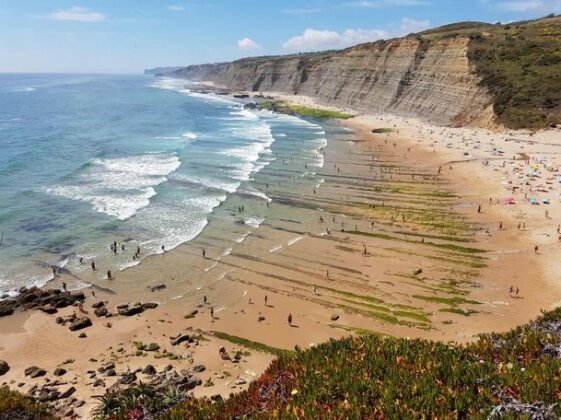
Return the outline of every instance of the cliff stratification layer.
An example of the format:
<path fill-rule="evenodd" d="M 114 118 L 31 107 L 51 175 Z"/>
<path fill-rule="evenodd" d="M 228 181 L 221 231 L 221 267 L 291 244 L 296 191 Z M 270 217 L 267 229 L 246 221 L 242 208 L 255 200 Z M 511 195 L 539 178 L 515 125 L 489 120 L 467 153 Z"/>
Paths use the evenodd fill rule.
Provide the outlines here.
<path fill-rule="evenodd" d="M 479 86 L 480 78 L 472 71 L 467 56 L 469 38 L 451 38 L 433 41 L 417 37 L 405 38 L 366 44 L 335 52 L 277 57 L 250 58 L 228 63 L 210 64 L 185 67 L 169 75 L 195 81 L 210 81 L 230 89 L 266 92 L 280 92 L 314 97 L 322 104 L 348 108 L 361 112 L 374 113 L 387 112 L 405 116 L 419 117 L 440 124 L 463 124 L 476 123 L 492 101 L 485 88 Z"/>

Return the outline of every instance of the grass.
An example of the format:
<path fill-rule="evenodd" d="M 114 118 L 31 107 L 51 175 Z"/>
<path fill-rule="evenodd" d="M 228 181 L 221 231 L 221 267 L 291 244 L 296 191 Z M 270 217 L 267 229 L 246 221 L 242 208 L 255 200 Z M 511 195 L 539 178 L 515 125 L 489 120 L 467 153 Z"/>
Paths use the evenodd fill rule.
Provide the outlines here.
<path fill-rule="evenodd" d="M 434 296 L 412 295 L 412 297 L 417 299 L 435 303 L 445 304 L 453 306 L 457 306 L 463 304 L 481 304 L 481 302 L 476 301 L 467 299 L 460 297 L 454 297 L 450 298 Z"/>
<path fill-rule="evenodd" d="M 214 331 L 213 335 L 218 338 L 246 348 L 274 355 L 279 357 L 281 356 L 288 357 L 295 353 L 289 350 L 281 349 L 269 346 L 262 343 L 253 341 L 240 337 L 232 335 L 222 332 L 218 332 Z"/>
<path fill-rule="evenodd" d="M 371 130 L 373 132 L 371 133 L 378 134 L 391 133 L 395 130 L 391 128 L 376 128 Z"/>
<path fill-rule="evenodd" d="M 263 101 L 258 104 L 262 108 L 271 110 L 277 112 L 288 114 L 295 114 L 308 117 L 317 118 L 348 119 L 353 117 L 353 115 L 333 110 L 296 105 L 291 105 L 283 102 Z"/>

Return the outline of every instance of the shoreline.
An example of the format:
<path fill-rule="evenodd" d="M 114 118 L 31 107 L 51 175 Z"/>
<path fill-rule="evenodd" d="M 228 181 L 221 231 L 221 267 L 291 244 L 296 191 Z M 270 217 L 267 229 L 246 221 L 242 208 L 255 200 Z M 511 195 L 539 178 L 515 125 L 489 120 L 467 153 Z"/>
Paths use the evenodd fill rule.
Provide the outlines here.
<path fill-rule="evenodd" d="M 468 149 L 473 156 L 464 157 L 465 149 L 449 149 L 450 133 L 466 133 L 483 141 L 492 134 L 483 130 L 438 128 L 395 117 L 357 117 L 341 123 L 354 132 L 327 139 L 324 167 L 316 172 L 326 181 L 312 191 L 274 190 L 271 206 L 282 215 L 268 219 L 223 256 L 216 238 L 237 225 L 213 220 L 197 238 L 169 252 L 149 257 L 138 266 L 119 273 L 115 284 L 116 296 L 99 292 L 96 300 L 108 301 L 107 308 L 136 299 L 168 302 L 155 309 L 133 317 L 93 318 L 94 325 L 86 330 L 87 338 L 79 339 L 54 323 L 54 316 L 36 312 L 0 319 L 0 354 L 0 358 L 9 362 L 12 369 L 0 381 L 35 383 L 22 376 L 26 366 L 40 363 L 51 372 L 67 357 L 76 358 L 72 366 L 73 382 L 81 399 L 100 394 L 103 387 L 92 389 L 86 370 L 113 359 L 122 372 L 151 363 L 160 371 L 169 362 L 179 369 L 204 364 L 207 370 L 199 376 L 204 383 L 211 377 L 214 386 L 195 388 L 195 395 L 227 394 L 242 389 L 265 368 L 273 356 L 250 350 L 239 365 L 227 364 L 245 382 L 235 386 L 229 378 L 219 378 L 226 364 L 217 357 L 220 345 L 232 352 L 241 347 L 212 336 L 211 331 L 223 332 L 282 349 L 302 347 L 355 332 L 373 331 L 385 334 L 461 342 L 472 341 L 478 333 L 507 330 L 536 316 L 544 304 L 549 308 L 561 301 L 561 285 L 554 283 L 557 238 L 539 236 L 542 230 L 551 230 L 556 221 L 543 218 L 543 206 L 530 207 L 516 196 L 517 205 L 487 205 L 488 197 L 504 201 L 505 191 L 500 188 L 501 167 L 484 166 L 473 158 L 485 159 L 483 149 Z M 181 359 L 155 358 L 148 351 L 137 357 L 133 341 L 153 342 L 175 354 L 168 338 L 181 332 L 204 335 L 199 344 L 181 349 Z M 516 281 L 521 290 L 519 300 L 508 296 L 509 283 Z M 155 285 L 165 283 L 168 289 L 154 293 L 147 291 L 145 285 Z M 92 406 L 91 401 L 73 411 L 85 417 Z M 317 106 L 307 99 L 281 96 L 298 104 Z M 392 127 L 393 133 L 374 135 L 372 128 Z M 501 145 L 506 156 L 516 151 L 506 140 Z M 295 329 L 286 325 L 286 314 L 294 314 Z M 527 221 L 527 231 L 519 231 L 515 226 L 518 221 Z M 140 278 L 144 279 L 141 289 L 128 290 Z M 557 214 L 558 203 L 551 199 L 550 214 Z M 217 318 L 211 319 L 207 311 L 212 304 Z M 183 318 L 194 309 L 200 311 L 192 319 Z M 540 255 L 533 255 L 534 242 L 540 245 Z M 89 295 L 84 306 L 90 311 L 93 300 Z M 208 249 L 209 256 L 201 259 L 200 248 Z M 77 309 L 72 307 L 59 312 L 66 316 Z M 437 214 L 443 219 L 442 227 L 432 219 Z M 37 361 L 37 348 L 45 351 Z M 498 230 L 497 221 L 503 221 L 504 229 Z M 475 210 L 480 203 L 484 211 L 480 214 Z M 470 248 L 488 251 L 474 254 Z M 491 236 L 482 233 L 489 227 Z M 545 297 L 541 288 L 549 288 Z"/>

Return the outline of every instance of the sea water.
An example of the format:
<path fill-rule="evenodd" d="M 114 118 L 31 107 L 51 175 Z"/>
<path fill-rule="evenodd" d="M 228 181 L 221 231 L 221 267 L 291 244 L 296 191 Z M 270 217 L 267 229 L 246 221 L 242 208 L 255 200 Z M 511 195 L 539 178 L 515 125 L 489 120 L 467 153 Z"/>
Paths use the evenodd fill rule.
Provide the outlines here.
<path fill-rule="evenodd" d="M 61 75 L 22 75 L 2 74 L 0 78 L 0 275 L 0 292 L 14 293 L 20 286 L 43 285 L 51 279 L 53 265 L 79 275 L 87 267 L 79 263 L 80 259 L 101 261 L 109 252 L 110 243 L 115 240 L 131 249 L 142 248 L 142 257 L 172 249 L 193 239 L 202 232 L 213 212 L 232 195 L 270 201 L 264 185 L 275 180 L 279 171 L 291 171 L 284 161 L 297 162 L 299 170 L 294 172 L 293 182 L 319 182 L 313 177 L 324 164 L 321 148 L 327 144 L 325 126 L 295 117 L 245 109 L 243 101 L 226 96 L 197 93 L 192 84 L 180 80 L 139 76 Z M 140 259 L 131 261 L 130 256 L 110 260 L 114 269 L 123 269 L 140 263 Z M 258 216 L 245 220 L 248 226 L 258 226 L 264 219 Z"/>

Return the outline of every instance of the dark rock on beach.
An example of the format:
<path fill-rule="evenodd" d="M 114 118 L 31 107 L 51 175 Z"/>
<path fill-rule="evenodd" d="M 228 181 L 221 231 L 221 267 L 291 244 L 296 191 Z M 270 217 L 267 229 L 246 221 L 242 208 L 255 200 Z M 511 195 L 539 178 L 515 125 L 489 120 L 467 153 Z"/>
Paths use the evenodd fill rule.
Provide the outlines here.
<path fill-rule="evenodd" d="M 0 376 L 1 376 L 7 373 L 10 369 L 8 363 L 2 360 L 0 360 Z"/>
<path fill-rule="evenodd" d="M 46 313 L 51 314 L 56 313 L 57 309 L 67 307 L 85 301 L 85 296 L 83 292 L 64 292 L 58 289 L 51 289 L 45 290 L 35 287 L 28 288 L 22 287 L 18 292 L 19 294 L 13 298 L 4 300 L 0 302 L 0 317 L 12 315 L 18 309 L 28 310 L 31 309 L 38 309 Z"/>
<path fill-rule="evenodd" d="M 86 317 L 82 318 L 81 318 L 74 321 L 70 324 L 69 329 L 71 331 L 76 331 L 92 326 L 92 323 L 90 319 Z"/>
<path fill-rule="evenodd" d="M 40 377 L 46 375 L 46 370 L 43 369 L 36 366 L 34 366 L 27 368 L 24 372 L 25 376 L 30 376 L 28 377 L 35 378 Z"/>

